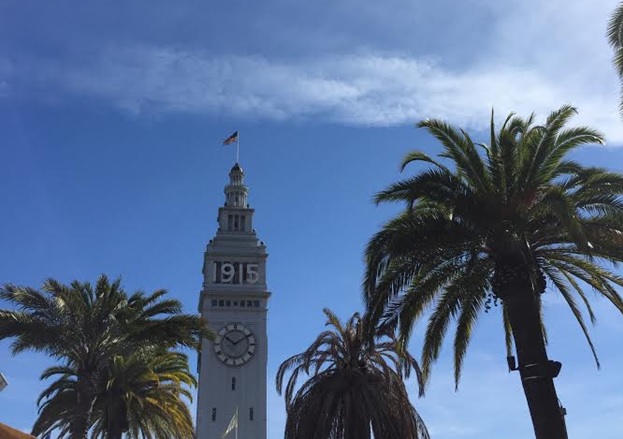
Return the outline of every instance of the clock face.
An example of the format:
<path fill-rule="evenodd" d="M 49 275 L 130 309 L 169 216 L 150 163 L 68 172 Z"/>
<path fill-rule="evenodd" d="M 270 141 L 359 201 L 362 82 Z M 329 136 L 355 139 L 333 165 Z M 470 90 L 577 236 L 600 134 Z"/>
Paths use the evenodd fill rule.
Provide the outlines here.
<path fill-rule="evenodd" d="M 251 330 L 242 324 L 236 323 L 230 323 L 221 328 L 218 332 L 214 344 L 214 349 L 217 356 L 222 362 L 230 366 L 241 366 L 251 360 L 255 352 L 256 344 L 255 338 Z"/>

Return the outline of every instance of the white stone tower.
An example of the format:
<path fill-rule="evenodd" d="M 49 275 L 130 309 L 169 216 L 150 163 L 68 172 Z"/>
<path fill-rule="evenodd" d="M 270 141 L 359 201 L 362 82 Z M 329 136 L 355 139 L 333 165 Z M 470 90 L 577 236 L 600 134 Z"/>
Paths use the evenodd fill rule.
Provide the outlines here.
<path fill-rule="evenodd" d="M 220 439 L 227 428 L 236 410 L 238 411 L 238 439 L 266 439 L 267 403 L 266 389 L 267 383 L 267 303 L 270 296 L 266 283 L 266 265 L 267 255 L 264 243 L 258 240 L 253 224 L 253 210 L 247 203 L 248 189 L 244 184 L 244 171 L 236 163 L 229 173 L 230 182 L 225 188 L 225 204 L 218 211 L 218 230 L 214 239 L 208 243 L 204 257 L 203 270 L 204 280 L 199 302 L 199 310 L 213 330 L 218 334 L 215 341 L 204 340 L 200 356 L 197 422 L 197 439 Z M 233 439 L 236 432 L 232 432 L 226 437 Z"/>

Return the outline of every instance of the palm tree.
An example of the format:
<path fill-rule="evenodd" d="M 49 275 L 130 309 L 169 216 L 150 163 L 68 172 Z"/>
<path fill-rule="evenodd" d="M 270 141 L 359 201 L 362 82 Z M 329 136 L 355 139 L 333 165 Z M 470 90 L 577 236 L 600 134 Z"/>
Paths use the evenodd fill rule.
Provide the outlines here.
<path fill-rule="evenodd" d="M 619 78 L 623 81 L 623 2 L 617 6 L 612 15 L 608 24 L 607 33 L 608 41 L 614 52 L 613 62 Z M 621 114 L 623 114 L 623 92 L 621 96 L 619 107 Z"/>
<path fill-rule="evenodd" d="M 146 350 L 135 354 L 127 358 L 117 356 L 113 359 L 102 394 L 96 403 L 96 413 L 101 413 L 94 426 L 93 439 L 121 439 L 123 432 L 130 439 L 138 439 L 142 437 L 152 437 L 156 439 L 168 439 L 172 437 L 183 439 L 194 439 L 194 427 L 191 412 L 184 399 L 192 402 L 192 396 L 189 390 L 183 386 L 196 387 L 197 383 L 189 370 L 187 355 L 176 352 Z"/>
<path fill-rule="evenodd" d="M 282 394 L 285 374 L 292 370 L 285 389 L 287 420 L 285 431 L 285 439 L 363 439 L 371 437 L 371 431 L 376 438 L 396 439 L 428 439 L 429 435 L 423 422 L 409 400 L 403 380 L 414 369 L 419 383 L 420 371 L 417 362 L 408 353 L 400 351 L 393 335 L 379 336 L 376 341 L 365 336 L 365 324 L 358 314 L 354 314 L 344 326 L 330 310 L 325 308 L 324 312 L 332 329 L 321 333 L 305 352 L 292 356 L 280 365 L 276 378 L 277 392 Z M 301 373 L 312 376 L 295 392 L 298 379 Z"/>
<path fill-rule="evenodd" d="M 151 348 L 137 351 L 127 357 L 114 356 L 98 384 L 98 392 L 94 407 L 90 429 L 92 438 L 119 439 L 125 434 L 128 439 L 138 439 L 142 437 L 150 437 L 156 439 L 167 439 L 173 437 L 183 439 L 194 437 L 194 428 L 191 414 L 185 399 L 191 401 L 192 397 L 186 386 L 196 387 L 196 381 L 189 371 L 187 356 L 181 353 Z M 39 397 L 40 414 L 33 429 L 33 434 L 46 436 L 56 429 L 61 439 L 69 433 L 65 427 L 70 425 L 71 410 L 67 410 L 75 400 L 77 371 L 70 367 L 51 367 L 43 373 L 42 379 L 59 376 Z"/>
<path fill-rule="evenodd" d="M 159 290 L 149 295 L 140 291 L 128 296 L 120 286 L 120 280 L 110 282 L 106 276 L 101 276 L 94 286 L 87 282 L 74 281 L 69 286 L 52 279 L 45 281 L 40 291 L 33 288 L 7 285 L 0 288 L 0 298 L 14 305 L 15 310 L 0 310 L 0 340 L 7 338 L 15 339 L 11 345 L 13 354 L 28 350 L 43 352 L 63 362 L 60 367 L 68 367 L 75 371 L 75 402 L 71 405 L 72 417 L 66 418 L 70 424 L 58 427 L 69 432 L 72 439 L 84 439 L 92 422 L 91 417 L 97 393 L 97 386 L 112 358 L 120 353 L 129 352 L 137 347 L 153 346 L 167 349 L 179 346 L 198 348 L 201 336 L 210 336 L 203 321 L 199 316 L 182 314 L 180 301 L 163 298 L 167 291 Z"/>
<path fill-rule="evenodd" d="M 623 313 L 623 302 L 614 287 L 623 285 L 623 279 L 602 265 L 623 260 L 623 176 L 600 168 L 586 167 L 566 158 L 570 152 L 582 145 L 602 142 L 602 137 L 594 130 L 586 127 L 564 128 L 576 109 L 564 106 L 547 117 L 545 125 L 534 125 L 534 115 L 524 119 L 510 114 L 497 134 L 491 116 L 490 145 L 475 144 L 467 133 L 438 120 L 428 120 L 418 123 L 440 141 L 444 151 L 439 156 L 449 162 L 450 168 L 420 152 L 412 152 L 403 160 L 402 167 L 417 160 L 431 166 L 413 177 L 397 182 L 376 195 L 376 202 L 403 202 L 407 208 L 384 225 L 367 245 L 366 302 L 372 320 L 384 327 L 398 327 L 401 341 L 406 344 L 415 322 L 433 305 L 425 336 L 422 357 L 423 379 L 428 380 L 451 321 L 456 321 L 454 344 L 455 381 L 457 386 L 472 330 L 479 315 L 493 303 L 500 301 L 510 366 L 514 362 L 511 352 L 514 341 L 523 386 L 537 439 L 566 439 L 566 429 L 553 382 L 561 364 L 548 359 L 543 328 L 541 297 L 548 285 L 565 300 L 585 335 L 599 365 L 578 301 L 584 304 L 592 323 L 596 319 L 582 287 L 590 286 Z"/>

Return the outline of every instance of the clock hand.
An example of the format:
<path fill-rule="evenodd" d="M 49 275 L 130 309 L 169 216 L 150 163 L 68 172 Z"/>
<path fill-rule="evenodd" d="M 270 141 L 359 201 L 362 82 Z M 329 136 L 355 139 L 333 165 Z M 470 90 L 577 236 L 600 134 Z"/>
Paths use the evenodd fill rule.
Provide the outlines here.
<path fill-rule="evenodd" d="M 224 338 L 234 345 L 238 342 L 235 342 L 228 337 L 226 336 L 224 336 Z"/>
<path fill-rule="evenodd" d="M 251 336 L 253 334 L 248 334 L 250 335 L 247 335 L 239 340 L 235 342 L 231 342 L 235 345 Z"/>

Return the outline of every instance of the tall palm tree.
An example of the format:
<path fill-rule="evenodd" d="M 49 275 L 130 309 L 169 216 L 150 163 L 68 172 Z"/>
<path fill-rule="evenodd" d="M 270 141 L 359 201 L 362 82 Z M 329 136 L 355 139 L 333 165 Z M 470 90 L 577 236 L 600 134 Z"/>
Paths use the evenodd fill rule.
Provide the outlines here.
<path fill-rule="evenodd" d="M 97 392 L 97 384 L 112 358 L 122 352 L 128 352 L 139 346 L 155 346 L 167 349 L 179 346 L 198 348 L 201 336 L 210 336 L 203 321 L 199 316 L 182 314 L 180 301 L 162 298 L 167 292 L 161 289 L 149 295 L 139 291 L 128 296 L 121 287 L 120 280 L 110 282 L 106 276 L 101 276 L 95 285 L 76 281 L 67 286 L 53 279 L 46 280 L 41 289 L 4 285 L 0 290 L 0 298 L 7 301 L 14 306 L 15 310 L 0 310 L 0 339 L 13 338 L 12 350 L 14 354 L 27 350 L 43 352 L 62 362 L 61 367 L 69 367 L 76 371 L 75 401 L 69 426 L 63 425 L 73 439 L 86 439 Z"/>
<path fill-rule="evenodd" d="M 190 439 L 194 437 L 194 428 L 191 414 L 186 400 L 191 401 L 192 397 L 187 387 L 196 387 L 196 381 L 189 371 L 187 356 L 181 353 L 149 348 L 136 351 L 127 357 L 119 356 L 113 357 L 99 383 L 90 429 L 92 439 L 121 439 L 124 433 L 128 439 L 138 439 L 142 437 L 150 437 L 156 439 L 167 439 L 173 437 L 183 439 Z M 58 377 L 39 397 L 40 414 L 33 429 L 33 434 L 45 436 L 56 430 L 59 438 L 66 437 L 69 433 L 67 427 L 73 411 L 68 410 L 75 402 L 77 371 L 71 367 L 52 367 L 45 371 L 41 378 Z"/>
<path fill-rule="evenodd" d="M 614 52 L 613 62 L 619 78 L 623 81 L 623 2 L 621 2 L 613 12 L 613 13 L 608 24 L 607 33 L 607 39 Z M 622 90 L 619 107 L 621 114 L 623 114 L 623 92 Z"/>
<path fill-rule="evenodd" d="M 510 115 L 497 133 L 491 116 L 489 145 L 475 144 L 467 133 L 438 120 L 427 120 L 419 123 L 441 142 L 442 150 L 440 156 L 449 167 L 419 151 L 407 155 L 401 166 L 417 161 L 427 163 L 429 168 L 394 184 L 376 195 L 376 202 L 399 202 L 407 204 L 405 210 L 385 224 L 367 245 L 366 302 L 372 320 L 386 327 L 398 326 L 401 340 L 406 343 L 415 322 L 433 305 L 425 336 L 422 357 L 423 379 L 428 380 L 451 321 L 456 321 L 454 340 L 455 381 L 458 386 L 462 366 L 476 319 L 494 302 L 500 302 L 509 358 L 514 341 L 523 386 L 537 439 L 566 439 L 566 429 L 553 382 L 561 364 L 547 358 L 540 297 L 549 287 L 565 300 L 585 335 L 599 365 L 578 301 L 584 304 L 591 321 L 596 320 L 583 288 L 590 286 L 623 313 L 623 301 L 614 287 L 623 285 L 623 279 L 603 265 L 623 261 L 623 176 L 600 168 L 586 167 L 567 158 L 570 152 L 582 145 L 603 142 L 600 134 L 587 127 L 564 128 L 576 109 L 564 105 L 548 117 L 544 125 L 534 125 L 534 114 L 527 119 Z"/>
<path fill-rule="evenodd" d="M 414 369 L 419 384 L 420 372 L 417 362 L 407 353 L 399 350 L 396 340 L 392 334 L 371 339 L 366 336 L 365 322 L 355 313 L 344 326 L 330 310 L 325 308 L 324 312 L 332 329 L 322 332 L 305 352 L 292 356 L 280 365 L 276 379 L 277 391 L 281 395 L 286 372 L 292 370 L 285 389 L 287 420 L 285 431 L 285 439 L 363 439 L 372 437 L 391 439 L 428 439 L 429 435 L 423 422 L 409 400 L 403 380 Z M 302 373 L 311 377 L 296 391 L 298 379 Z"/>

